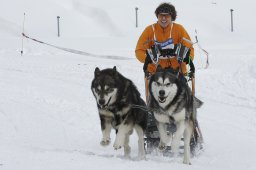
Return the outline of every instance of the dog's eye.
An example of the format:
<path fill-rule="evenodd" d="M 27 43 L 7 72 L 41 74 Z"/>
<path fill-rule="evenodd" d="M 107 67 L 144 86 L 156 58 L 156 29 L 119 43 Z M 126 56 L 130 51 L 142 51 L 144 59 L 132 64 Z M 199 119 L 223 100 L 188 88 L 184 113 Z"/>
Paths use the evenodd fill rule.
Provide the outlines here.
<path fill-rule="evenodd" d="M 161 84 L 162 83 L 156 82 L 157 86 L 160 86 Z"/>
<path fill-rule="evenodd" d="M 171 83 L 167 83 L 166 86 L 168 87 L 172 85 Z"/>
<path fill-rule="evenodd" d="M 109 93 L 113 91 L 113 88 L 107 88 L 106 91 L 107 92 Z"/>
<path fill-rule="evenodd" d="M 100 89 L 99 88 L 95 88 L 95 92 L 99 93 Z"/>

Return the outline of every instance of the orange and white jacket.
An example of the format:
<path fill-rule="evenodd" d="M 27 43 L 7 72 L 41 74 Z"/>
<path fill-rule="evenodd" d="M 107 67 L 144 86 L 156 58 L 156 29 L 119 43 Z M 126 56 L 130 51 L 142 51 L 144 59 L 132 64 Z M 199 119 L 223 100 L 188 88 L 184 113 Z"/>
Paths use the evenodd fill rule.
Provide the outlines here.
<path fill-rule="evenodd" d="M 149 49 L 154 43 L 154 33 L 155 35 L 156 41 L 160 42 L 164 42 L 170 38 L 170 30 L 171 32 L 171 37 L 173 40 L 174 45 L 180 42 L 184 45 L 190 48 L 190 58 L 193 59 L 194 57 L 194 49 L 192 46 L 192 44 L 186 41 L 182 40 L 183 36 L 186 39 L 191 40 L 190 37 L 187 32 L 182 25 L 175 23 L 174 22 L 172 27 L 171 29 L 171 24 L 167 27 L 166 28 L 162 28 L 158 23 L 154 23 L 156 24 L 153 24 L 154 29 L 153 31 L 152 25 L 147 26 L 141 35 L 137 43 L 136 49 L 135 51 L 136 57 L 140 62 L 144 63 L 146 58 L 146 49 Z M 159 59 L 159 64 L 160 64 L 162 68 L 172 67 L 172 68 L 176 69 L 180 66 L 176 58 L 172 58 L 170 59 Z M 149 73 L 153 73 L 156 71 L 156 67 L 154 63 L 150 63 L 147 69 Z M 187 73 L 186 64 L 182 62 L 182 71 L 183 73 Z"/>

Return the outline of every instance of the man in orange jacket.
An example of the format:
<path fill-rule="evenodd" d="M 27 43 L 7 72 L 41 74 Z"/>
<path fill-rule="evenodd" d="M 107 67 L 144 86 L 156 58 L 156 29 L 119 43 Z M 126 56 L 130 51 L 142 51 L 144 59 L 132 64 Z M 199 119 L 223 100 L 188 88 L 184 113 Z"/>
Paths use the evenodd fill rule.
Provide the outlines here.
<path fill-rule="evenodd" d="M 148 68 L 144 68 L 144 71 L 150 74 L 156 73 L 156 66 L 151 60 L 147 53 L 147 49 L 150 49 L 154 45 L 166 50 L 172 49 L 170 50 L 174 50 L 176 44 L 181 43 L 186 47 L 190 48 L 190 52 L 186 56 L 181 64 L 181 69 L 183 74 L 187 73 L 186 65 L 194 58 L 194 49 L 193 49 L 190 37 L 187 32 L 182 25 L 175 23 L 174 22 L 176 18 L 177 14 L 175 8 L 172 4 L 168 3 L 162 3 L 155 9 L 155 14 L 158 20 L 157 23 L 147 26 L 141 35 L 137 43 L 135 54 L 136 52 L 136 57 L 139 61 L 143 63 L 147 62 L 146 67 Z M 162 68 L 168 68 L 170 67 L 174 69 L 179 69 L 180 65 L 176 57 L 166 56 L 162 58 L 159 58 L 158 63 Z M 146 82 L 146 97 L 147 95 L 147 80 Z"/>

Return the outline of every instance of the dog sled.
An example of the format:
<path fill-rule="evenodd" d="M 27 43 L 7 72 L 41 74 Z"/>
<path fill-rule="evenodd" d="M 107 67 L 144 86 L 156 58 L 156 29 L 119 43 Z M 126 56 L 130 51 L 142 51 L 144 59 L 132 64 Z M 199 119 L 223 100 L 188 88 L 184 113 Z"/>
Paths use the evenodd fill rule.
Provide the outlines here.
<path fill-rule="evenodd" d="M 191 90 L 193 95 L 195 94 L 195 76 L 194 78 L 195 69 L 194 65 L 191 60 L 188 65 L 189 69 L 188 75 L 183 75 L 181 68 L 181 63 L 190 49 L 180 43 L 175 46 L 174 50 L 162 50 L 160 46 L 153 46 L 149 49 L 147 49 L 147 54 L 150 58 L 150 61 L 146 59 L 145 63 L 143 68 L 145 72 L 145 84 L 146 100 L 148 104 L 151 99 L 149 94 L 148 85 L 151 75 L 146 72 L 147 65 L 151 62 L 158 66 L 159 55 L 160 56 L 164 57 L 169 56 L 176 57 L 180 65 L 179 69 L 176 73 L 179 79 L 186 82 L 189 86 Z M 172 156 L 172 151 L 171 146 L 167 145 L 164 149 L 159 147 L 160 139 L 160 135 L 157 126 L 156 120 L 153 113 L 149 108 L 147 120 L 147 126 L 145 134 L 145 145 L 144 143 L 146 154 L 150 154 L 160 152 L 165 156 Z M 194 127 L 190 141 L 190 151 L 192 155 L 197 155 L 203 148 L 203 137 L 199 125 L 197 118 L 194 122 Z M 175 123 L 168 123 L 166 126 L 166 130 L 169 137 L 172 138 L 177 130 Z M 184 149 L 184 139 L 182 136 L 181 142 L 180 149 Z M 174 70 L 168 68 L 169 71 L 173 72 Z"/>

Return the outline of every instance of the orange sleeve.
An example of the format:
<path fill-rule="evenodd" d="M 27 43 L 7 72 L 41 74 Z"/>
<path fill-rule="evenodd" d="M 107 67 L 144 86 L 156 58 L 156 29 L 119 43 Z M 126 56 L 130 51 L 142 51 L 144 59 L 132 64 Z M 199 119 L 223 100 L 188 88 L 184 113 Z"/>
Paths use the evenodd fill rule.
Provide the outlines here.
<path fill-rule="evenodd" d="M 148 26 L 142 33 L 138 40 L 136 47 L 135 53 L 136 57 L 139 61 L 143 63 L 145 62 L 146 54 L 146 49 L 150 48 L 150 47 L 153 42 L 149 42 L 154 39 L 151 38 L 151 31 L 152 33 L 151 26 Z"/>
<path fill-rule="evenodd" d="M 190 52 L 190 56 L 193 61 L 194 57 L 194 50 L 192 42 L 187 42 L 189 41 L 183 40 L 181 39 L 182 44 L 186 46 L 187 47 L 189 47 L 191 51 Z M 184 38 L 190 41 L 191 41 L 191 39 L 189 35 L 186 30 L 185 30 L 183 26 L 181 26 L 181 31 L 182 33 L 181 38 Z"/>

